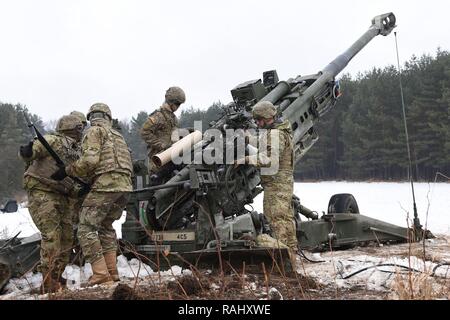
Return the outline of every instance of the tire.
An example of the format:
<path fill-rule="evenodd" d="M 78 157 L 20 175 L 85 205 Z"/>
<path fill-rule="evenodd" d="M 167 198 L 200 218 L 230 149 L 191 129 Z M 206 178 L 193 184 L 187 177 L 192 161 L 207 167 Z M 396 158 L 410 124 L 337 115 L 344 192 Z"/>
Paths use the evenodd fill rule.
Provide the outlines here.
<path fill-rule="evenodd" d="M 2 210 L 3 211 L 7 213 L 11 213 L 19 211 L 18 210 L 18 205 L 16 201 L 14 200 L 9 200 L 6 204 Z"/>
<path fill-rule="evenodd" d="M 348 213 L 359 214 L 359 209 L 356 200 L 352 194 L 334 194 L 330 199 L 328 206 L 328 214 L 341 213 Z"/>

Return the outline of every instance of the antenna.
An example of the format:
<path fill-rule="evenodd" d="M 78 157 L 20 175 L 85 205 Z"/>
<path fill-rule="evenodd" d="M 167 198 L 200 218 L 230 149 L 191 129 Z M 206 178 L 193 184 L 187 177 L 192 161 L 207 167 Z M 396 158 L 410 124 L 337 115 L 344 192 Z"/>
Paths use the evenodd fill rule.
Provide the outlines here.
<path fill-rule="evenodd" d="M 420 221 L 418 217 L 415 196 L 413 180 L 411 155 L 410 148 L 408 131 L 406 117 L 405 107 L 403 91 L 402 80 L 402 75 L 399 58 L 397 39 L 397 34 L 398 33 L 394 32 L 395 38 L 396 49 L 398 69 L 399 73 L 399 79 L 401 98 L 403 115 L 403 119 L 406 139 L 407 148 L 409 163 L 409 175 L 412 192 L 413 199 L 414 221 L 413 219 L 414 227 L 415 231 L 421 230 L 422 226 L 421 227 Z"/>

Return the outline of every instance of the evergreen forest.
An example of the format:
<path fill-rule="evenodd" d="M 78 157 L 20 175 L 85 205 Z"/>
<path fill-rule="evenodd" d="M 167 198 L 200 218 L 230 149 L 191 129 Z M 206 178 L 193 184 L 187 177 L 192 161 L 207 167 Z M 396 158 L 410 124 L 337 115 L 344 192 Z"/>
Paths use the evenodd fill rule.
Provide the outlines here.
<path fill-rule="evenodd" d="M 316 128 L 320 138 L 304 158 L 300 160 L 295 169 L 295 176 L 298 181 L 313 180 L 401 181 L 409 179 L 408 155 L 404 128 L 398 69 L 394 65 L 381 68 L 377 68 L 352 76 L 345 74 L 339 77 L 342 94 L 336 106 L 317 123 Z M 450 52 L 438 49 L 435 55 L 414 56 L 402 66 L 402 79 L 413 168 L 412 176 L 415 181 L 434 181 L 437 172 L 450 177 Z M 32 136 L 23 116 L 25 111 L 41 131 L 49 130 L 49 124 L 56 121 L 40 119 L 39 115 L 29 113 L 27 107 L 20 104 L 0 103 L 0 201 L 23 194 L 22 183 L 24 165 L 18 156 L 19 146 L 28 142 Z M 125 121 L 120 121 L 121 130 L 131 150 L 134 159 L 144 159 L 146 155 L 146 147 L 139 134 L 140 129 L 151 111 L 142 111 Z M 183 106 L 179 121 L 181 127 L 192 127 L 195 120 L 202 121 L 204 129 L 208 128 L 208 124 L 219 117 L 222 104 L 218 102 L 205 109 Z"/>

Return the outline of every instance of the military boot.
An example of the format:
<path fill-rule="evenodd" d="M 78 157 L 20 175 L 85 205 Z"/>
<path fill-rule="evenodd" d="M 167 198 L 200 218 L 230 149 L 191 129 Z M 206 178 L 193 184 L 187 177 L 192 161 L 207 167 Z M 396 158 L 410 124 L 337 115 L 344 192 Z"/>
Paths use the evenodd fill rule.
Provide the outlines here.
<path fill-rule="evenodd" d="M 297 267 L 297 258 L 298 254 L 297 250 L 291 249 L 289 249 L 289 258 L 291 265 L 293 274 L 294 273 L 296 273 Z"/>
<path fill-rule="evenodd" d="M 89 279 L 88 286 L 92 286 L 98 284 L 104 284 L 108 285 L 113 284 L 113 282 L 109 273 L 108 270 L 105 260 L 105 259 L 102 255 L 102 258 L 92 263 L 93 276 Z"/>
<path fill-rule="evenodd" d="M 120 281 L 120 280 L 117 267 L 117 260 L 116 251 L 111 251 L 104 253 L 104 256 L 108 271 L 113 281 L 118 282 L 116 281 Z"/>

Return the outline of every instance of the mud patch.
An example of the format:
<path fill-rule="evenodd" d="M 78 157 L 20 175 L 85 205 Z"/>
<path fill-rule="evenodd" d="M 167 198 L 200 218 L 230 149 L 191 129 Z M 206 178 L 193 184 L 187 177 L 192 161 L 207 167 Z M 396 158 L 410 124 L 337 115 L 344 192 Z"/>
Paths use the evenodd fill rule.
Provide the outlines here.
<path fill-rule="evenodd" d="M 132 288 L 126 284 L 118 284 L 118 285 L 114 290 L 111 296 L 112 301 L 113 300 L 143 300 L 145 299 Z"/>
<path fill-rule="evenodd" d="M 168 290 L 172 291 L 176 294 L 181 295 L 185 295 L 189 296 L 199 294 L 203 289 L 203 287 L 200 280 L 197 278 L 191 275 L 185 275 L 181 277 L 180 277 L 174 281 L 172 281 L 168 282 L 167 287 Z"/>

